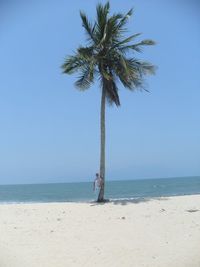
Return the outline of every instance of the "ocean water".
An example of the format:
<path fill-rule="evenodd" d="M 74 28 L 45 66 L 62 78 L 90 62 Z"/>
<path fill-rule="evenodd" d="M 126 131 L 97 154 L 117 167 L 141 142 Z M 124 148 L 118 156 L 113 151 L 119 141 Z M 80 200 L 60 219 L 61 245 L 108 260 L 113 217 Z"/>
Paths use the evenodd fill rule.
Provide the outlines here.
<path fill-rule="evenodd" d="M 83 182 L 79 183 L 66 183 L 44 184 L 15 185 L 0 185 L 0 203 L 21 203 L 66 202 L 88 202 L 96 200 L 92 189 L 93 183 L 91 182 Z M 137 180 L 115 181 L 106 181 L 106 191 L 105 198 L 113 200 L 127 200 L 131 199 L 174 196 L 183 195 L 200 194 L 200 177 L 179 177 L 181 178 L 155 179 Z"/>

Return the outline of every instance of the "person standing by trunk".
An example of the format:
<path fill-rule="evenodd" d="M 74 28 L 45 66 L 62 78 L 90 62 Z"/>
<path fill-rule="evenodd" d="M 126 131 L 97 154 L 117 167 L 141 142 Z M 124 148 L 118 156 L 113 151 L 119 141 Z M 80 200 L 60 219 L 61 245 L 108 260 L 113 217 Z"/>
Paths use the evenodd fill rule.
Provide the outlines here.
<path fill-rule="evenodd" d="M 97 198 L 98 198 L 99 194 L 100 191 L 103 184 L 103 178 L 98 174 L 100 173 L 96 173 L 96 175 L 95 179 L 93 183 L 93 191 L 94 191 Z"/>

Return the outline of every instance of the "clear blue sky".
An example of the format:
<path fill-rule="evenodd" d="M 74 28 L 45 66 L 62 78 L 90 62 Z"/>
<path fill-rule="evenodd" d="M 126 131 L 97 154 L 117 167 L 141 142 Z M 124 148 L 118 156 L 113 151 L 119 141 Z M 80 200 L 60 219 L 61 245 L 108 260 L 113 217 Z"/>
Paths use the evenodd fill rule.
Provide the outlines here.
<path fill-rule="evenodd" d="M 0 184 L 51 182 L 84 181 L 92 179 L 99 166 L 99 126 L 100 90 L 97 84 L 83 94 L 74 88 L 75 76 L 62 76 L 60 67 L 66 55 L 71 54 L 78 45 L 85 42 L 84 34 L 79 15 L 79 10 L 83 10 L 93 19 L 96 3 L 105 1 L 90 0 L 86 1 L 81 0 L 69 1 L 64 0 L 54 1 L 41 0 L 27 1 L 8 0 L 0 4 L 1 15 L 0 64 Z M 142 31 L 144 39 L 151 38 L 157 42 L 157 46 L 145 48 L 143 54 L 138 54 L 139 58 L 144 58 L 158 66 L 157 74 L 146 79 L 147 88 L 151 93 L 139 92 L 132 93 L 120 86 L 121 108 L 107 107 L 107 179 L 133 179 L 200 175 L 200 30 L 200 4 L 194 0 L 187 1 L 165 0 L 135 0 L 117 1 L 110 1 L 112 10 L 125 12 L 134 7 L 135 12 L 129 23 L 130 34 Z"/>

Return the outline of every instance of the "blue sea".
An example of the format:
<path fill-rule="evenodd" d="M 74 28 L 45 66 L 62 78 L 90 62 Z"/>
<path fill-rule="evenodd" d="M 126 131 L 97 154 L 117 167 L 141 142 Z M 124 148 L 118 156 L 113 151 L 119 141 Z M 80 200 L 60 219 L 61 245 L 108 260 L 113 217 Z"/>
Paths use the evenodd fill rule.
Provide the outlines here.
<path fill-rule="evenodd" d="M 96 200 L 92 189 L 93 183 L 91 182 L 83 182 L 79 183 L 70 183 L 38 184 L 16 185 L 0 185 L 0 203 L 31 203 L 66 202 L 88 202 Z M 181 177 L 177 178 L 170 178 L 138 180 L 106 181 L 105 196 L 106 199 L 115 200 L 128 200 L 142 198 L 164 197 L 173 196 L 197 194 L 200 194 L 200 177 Z"/>

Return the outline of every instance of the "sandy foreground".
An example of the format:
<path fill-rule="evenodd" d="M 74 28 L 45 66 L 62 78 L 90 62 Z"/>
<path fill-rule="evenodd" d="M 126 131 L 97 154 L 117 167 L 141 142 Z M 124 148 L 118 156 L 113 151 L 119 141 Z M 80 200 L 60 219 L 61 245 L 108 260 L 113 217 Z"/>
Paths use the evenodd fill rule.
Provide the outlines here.
<path fill-rule="evenodd" d="M 186 196 L 144 200 L 128 202 L 124 201 L 118 201 L 101 205 L 93 203 L 64 203 L 42 204 L 20 204 L 0 205 L 0 267 L 69 267 L 73 266 L 136 267 L 200 267 L 200 195 L 195 195 L 191 196 Z"/>

